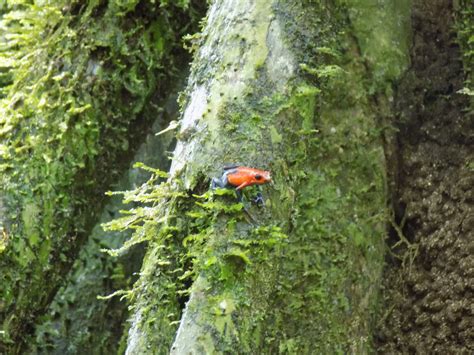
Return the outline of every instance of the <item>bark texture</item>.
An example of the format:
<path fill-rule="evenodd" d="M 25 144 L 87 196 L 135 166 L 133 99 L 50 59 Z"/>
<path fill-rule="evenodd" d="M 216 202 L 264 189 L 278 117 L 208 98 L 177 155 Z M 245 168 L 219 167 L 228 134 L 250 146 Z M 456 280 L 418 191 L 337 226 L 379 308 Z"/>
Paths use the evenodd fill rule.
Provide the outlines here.
<path fill-rule="evenodd" d="M 469 106 L 469 79 L 467 75 L 472 71 L 472 45 L 461 40 L 473 33 L 472 1 L 458 3 L 458 25 L 455 24 L 456 11 L 452 1 L 440 0 L 429 2 L 414 0 L 412 12 L 413 40 L 411 48 L 411 66 L 398 87 L 395 103 L 398 151 L 398 171 L 394 174 L 396 222 L 392 235 L 392 247 L 399 257 L 388 263 L 386 285 L 389 310 L 385 315 L 386 321 L 379 338 L 379 351 L 383 353 L 472 353 L 474 349 L 474 323 L 472 303 L 474 287 L 474 260 L 472 256 L 474 245 L 473 177 L 472 173 L 473 149 L 473 105 Z M 463 45 L 465 64 L 463 71 L 463 54 L 458 45 L 460 41 Z"/>

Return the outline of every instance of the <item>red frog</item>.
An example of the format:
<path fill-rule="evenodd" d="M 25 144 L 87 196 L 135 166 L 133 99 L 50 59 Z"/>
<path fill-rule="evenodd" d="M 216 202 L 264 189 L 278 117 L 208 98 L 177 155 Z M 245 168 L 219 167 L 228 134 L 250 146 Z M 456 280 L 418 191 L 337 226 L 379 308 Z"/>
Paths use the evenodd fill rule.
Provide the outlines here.
<path fill-rule="evenodd" d="M 235 187 L 239 200 L 239 202 L 242 198 L 241 190 L 247 186 L 260 185 L 271 182 L 270 171 L 267 171 L 249 167 L 233 165 L 229 166 L 225 166 L 223 175 L 219 178 L 213 178 L 211 184 L 211 188 L 215 189 L 216 187 L 225 188 Z M 254 201 L 256 204 L 263 204 L 263 198 L 260 191 Z"/>

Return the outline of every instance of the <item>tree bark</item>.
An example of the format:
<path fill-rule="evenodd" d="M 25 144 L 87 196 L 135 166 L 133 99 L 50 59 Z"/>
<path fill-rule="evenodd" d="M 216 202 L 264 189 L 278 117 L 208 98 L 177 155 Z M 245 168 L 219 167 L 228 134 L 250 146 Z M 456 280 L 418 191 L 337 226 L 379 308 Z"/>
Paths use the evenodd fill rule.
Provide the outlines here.
<path fill-rule="evenodd" d="M 410 52 L 411 66 L 399 84 L 394 105 L 393 123 L 397 130 L 397 172 L 391 175 L 392 180 L 395 216 L 391 238 L 391 245 L 396 257 L 389 261 L 386 271 L 385 296 L 388 310 L 378 340 L 380 353 L 472 353 L 474 349 L 472 306 L 474 260 L 472 256 L 473 238 L 473 188 L 472 167 L 473 155 L 472 138 L 473 128 L 472 71 L 474 67 L 473 55 L 474 13 L 472 1 L 455 2 L 440 0 L 429 3 L 417 0 L 413 2 L 412 15 L 413 39 Z"/>
<path fill-rule="evenodd" d="M 124 195 L 126 200 L 136 203 L 123 219 L 109 223 L 109 228 L 133 228 L 132 236 L 117 253 L 126 253 L 134 244 L 149 243 L 139 279 L 128 295 L 131 314 L 126 353 L 328 353 L 415 352 L 472 353 L 472 237 L 472 206 L 473 22 L 472 1 L 370 0 L 299 1 L 213 0 L 201 32 L 188 41 L 195 53 L 187 88 L 180 98 L 183 114 L 176 131 L 178 140 L 168 176 L 155 168 L 149 181 Z M 201 7 L 185 0 L 174 2 L 113 1 L 75 2 L 64 6 L 15 4 L 15 11 L 4 16 L 0 65 L 1 106 L 0 127 L 0 325 L 0 352 L 19 353 L 65 277 L 100 213 L 105 191 L 129 163 L 132 153 L 160 109 L 156 106 L 187 59 L 178 48 L 185 23 L 197 24 Z M 231 190 L 209 191 L 210 179 L 221 175 L 223 166 L 230 163 L 271 170 L 273 183 L 262 188 L 266 203 L 262 209 L 250 203 L 255 188 L 246 188 L 241 204 Z M 79 322 L 68 328 L 78 334 L 74 344 L 55 337 L 58 350 L 81 344 Z M 94 351 L 111 341 L 98 323 L 96 328 Z M 36 333 L 40 345 L 51 328 L 47 324 Z M 76 316 L 61 309 L 65 324 Z M 108 276 L 98 275 L 97 284 L 110 282 Z M 66 294 L 79 295 L 79 290 L 71 286 Z M 108 315 L 120 322 L 123 315 Z M 32 351 L 52 350 L 33 346 Z"/>
<path fill-rule="evenodd" d="M 149 222 L 160 220 L 166 233 L 157 231 L 145 237 L 150 243 L 139 281 L 133 293 L 134 312 L 126 353 L 166 353 L 170 347 L 172 354 L 226 352 L 258 353 L 363 352 L 371 348 L 372 315 L 376 312 L 377 294 L 383 262 L 383 246 L 385 211 L 384 168 L 383 155 L 376 118 L 380 113 L 374 102 L 374 91 L 388 103 L 392 84 L 403 71 L 406 60 L 403 49 L 393 47 L 386 39 L 404 40 L 407 11 L 401 12 L 403 21 L 381 22 L 377 15 L 388 17 L 391 9 L 385 2 L 383 7 L 341 3 L 333 4 L 274 1 L 269 2 L 220 0 L 212 3 L 189 81 L 177 144 L 168 182 L 155 188 L 155 195 L 164 194 L 164 199 L 156 199 Z M 211 177 L 218 177 L 225 162 L 271 169 L 275 184 L 265 188 L 266 208 L 249 207 L 250 219 L 231 197 L 206 193 Z M 367 14 L 382 32 L 373 46 L 361 25 Z M 193 281 L 188 301 L 176 296 L 175 290 L 189 287 L 178 282 L 190 274 Z M 367 64 L 369 54 L 382 59 L 384 50 L 396 58 Z M 376 84 L 368 88 L 363 81 L 378 68 Z M 357 26 L 355 37 L 343 34 Z M 183 255 L 190 257 L 183 263 Z M 175 291 L 166 293 L 166 287 Z"/>

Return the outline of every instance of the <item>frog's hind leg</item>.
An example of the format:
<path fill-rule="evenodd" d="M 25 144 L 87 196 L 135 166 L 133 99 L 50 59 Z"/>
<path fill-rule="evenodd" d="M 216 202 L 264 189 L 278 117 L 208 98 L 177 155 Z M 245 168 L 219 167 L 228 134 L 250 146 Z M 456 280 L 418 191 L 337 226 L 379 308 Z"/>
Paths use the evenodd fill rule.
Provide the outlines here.
<path fill-rule="evenodd" d="M 220 185 L 220 179 L 216 178 L 212 178 L 211 183 L 211 189 L 214 190 Z"/>
<path fill-rule="evenodd" d="M 243 202 L 243 194 L 241 190 L 237 189 L 235 191 L 236 193 L 238 202 L 244 203 Z"/>
<path fill-rule="evenodd" d="M 228 181 L 227 174 L 225 174 L 220 178 L 212 178 L 211 183 L 211 189 L 216 189 L 217 187 L 222 188 L 226 188 L 228 184 Z"/>

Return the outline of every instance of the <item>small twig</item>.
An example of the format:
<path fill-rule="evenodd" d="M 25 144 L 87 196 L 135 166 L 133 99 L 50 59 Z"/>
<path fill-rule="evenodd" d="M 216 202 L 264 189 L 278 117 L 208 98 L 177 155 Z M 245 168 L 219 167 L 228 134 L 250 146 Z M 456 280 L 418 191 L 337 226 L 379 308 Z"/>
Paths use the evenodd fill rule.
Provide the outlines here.
<path fill-rule="evenodd" d="M 411 271 L 414 261 L 418 255 L 419 249 L 419 245 L 415 243 L 410 242 L 405 236 L 403 232 L 407 218 L 406 212 L 403 216 L 400 224 L 397 224 L 394 217 L 393 212 L 390 219 L 393 229 L 396 231 L 399 241 L 394 244 L 391 248 L 390 253 L 398 259 L 402 261 L 402 266 L 406 268 L 406 263 L 407 257 L 409 260 L 409 273 Z M 401 245 L 402 244 L 406 245 L 407 251 L 401 257 L 395 254 L 392 250 Z"/>

